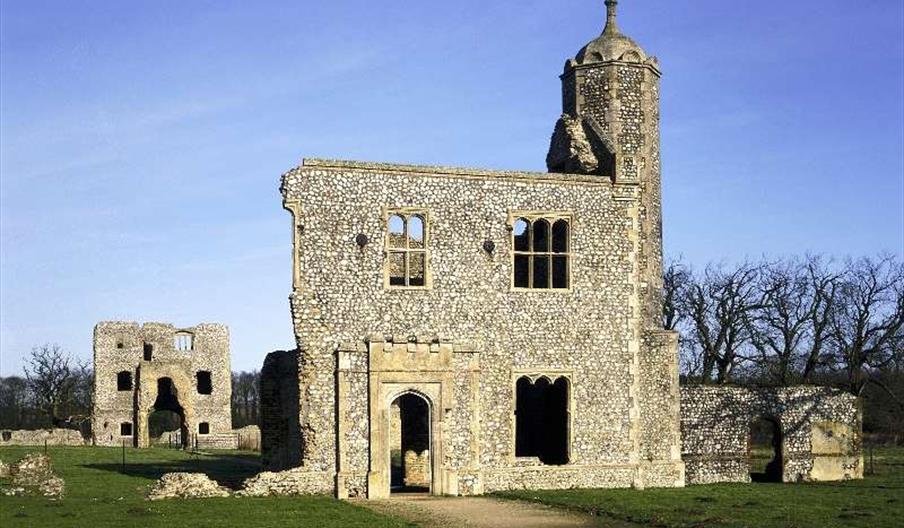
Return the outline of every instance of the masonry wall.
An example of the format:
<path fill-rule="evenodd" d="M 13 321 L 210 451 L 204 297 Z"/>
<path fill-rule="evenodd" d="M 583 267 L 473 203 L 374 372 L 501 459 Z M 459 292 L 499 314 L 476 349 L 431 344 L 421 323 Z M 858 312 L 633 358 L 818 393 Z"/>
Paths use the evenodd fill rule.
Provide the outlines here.
<path fill-rule="evenodd" d="M 467 354 L 454 354 L 453 399 L 442 418 L 449 439 L 443 464 L 456 474 L 458 492 L 533 487 L 672 485 L 683 482 L 677 457 L 677 435 L 643 435 L 639 410 L 645 397 L 650 408 L 675 411 L 670 420 L 677 432 L 677 411 L 671 391 L 660 394 L 641 388 L 640 356 L 647 353 L 641 334 L 637 254 L 639 243 L 638 185 L 612 183 L 609 178 L 363 164 L 306 160 L 304 165 L 284 175 L 282 189 L 286 205 L 294 213 L 294 289 L 291 300 L 296 339 L 301 350 L 299 383 L 306 408 L 300 411 L 303 463 L 307 468 L 335 471 L 336 356 L 338 343 L 365 350 L 373 336 L 380 336 L 378 345 L 426 347 L 444 343 L 470 343 Z M 514 450 L 514 381 L 519 375 L 567 376 L 571 384 L 570 465 L 561 467 L 536 465 L 516 460 Z M 515 291 L 512 287 L 511 225 L 521 211 L 570 213 L 573 251 L 570 291 Z M 394 290 L 383 288 L 387 208 L 420 208 L 426 213 L 430 240 L 428 267 L 433 287 L 423 290 Z M 362 366 L 348 368 L 350 391 L 339 410 L 344 415 L 368 419 L 366 355 Z M 341 437 L 354 450 L 346 457 L 350 474 L 367 474 L 368 429 L 359 418 Z M 667 386 L 678 372 L 668 363 L 646 362 L 648 375 L 660 367 Z M 641 438 L 659 469 L 641 472 Z M 362 249 L 354 242 L 359 233 L 370 241 Z M 485 239 L 495 242 L 492 254 L 483 249 Z M 364 373 L 362 389 L 354 389 L 360 372 Z M 480 363 L 475 376 L 465 366 Z"/>
<path fill-rule="evenodd" d="M 52 446 L 82 446 L 89 443 L 80 431 L 69 429 L 53 428 L 51 429 L 25 430 L 0 430 L 0 446 L 41 446 L 45 445 Z"/>
<path fill-rule="evenodd" d="M 784 482 L 831 480 L 862 478 L 861 423 L 861 410 L 856 398 L 850 394 L 825 388 L 803 386 L 777 389 L 751 389 L 732 387 L 681 387 L 681 419 L 682 451 L 688 484 L 705 484 L 719 482 L 750 482 L 749 439 L 751 423 L 758 418 L 772 419 L 779 423 L 782 435 L 783 477 Z"/>
<path fill-rule="evenodd" d="M 231 432 L 231 377 L 228 328 L 218 324 L 204 324 L 182 329 L 163 323 L 101 322 L 94 327 L 94 408 L 92 419 L 94 440 L 97 445 L 120 445 L 124 440 L 137 445 L 145 425 L 142 421 L 142 413 L 147 413 L 155 400 L 157 378 L 166 376 L 177 380 L 179 402 L 185 410 L 190 434 L 195 436 L 199 422 L 208 422 L 211 436 Z M 211 372 L 212 392 L 208 395 L 198 393 L 196 375 L 199 370 Z M 177 332 L 186 332 L 192 335 L 193 349 L 188 351 L 178 351 L 173 342 Z M 132 391 L 117 391 L 117 375 L 121 370 L 132 374 Z M 133 434 L 125 437 L 120 435 L 120 423 L 131 423 Z M 151 361 L 144 361 L 144 348 L 146 344 L 153 347 Z M 212 436 L 210 442 L 223 443 Z"/>

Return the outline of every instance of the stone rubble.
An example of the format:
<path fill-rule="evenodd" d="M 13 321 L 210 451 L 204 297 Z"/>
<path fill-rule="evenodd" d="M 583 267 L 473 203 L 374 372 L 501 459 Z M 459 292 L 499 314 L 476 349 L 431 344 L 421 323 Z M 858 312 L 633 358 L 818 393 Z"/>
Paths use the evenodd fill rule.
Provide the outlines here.
<path fill-rule="evenodd" d="M 42 496 L 52 498 L 58 498 L 63 496 L 65 489 L 65 484 L 62 478 L 56 476 L 53 472 L 51 461 L 48 456 L 40 454 L 28 454 L 17 462 L 12 464 L 4 471 L 0 471 L 0 476 L 7 476 L 11 481 L 8 486 L 0 486 L 0 494 L 8 496 L 16 496 L 36 494 Z"/>
<path fill-rule="evenodd" d="M 230 496 L 229 490 L 221 486 L 204 474 L 198 473 L 175 472 L 164 474 L 150 489 L 147 495 L 147 499 L 152 501 L 170 499 L 186 499 L 220 497 L 226 497 Z"/>

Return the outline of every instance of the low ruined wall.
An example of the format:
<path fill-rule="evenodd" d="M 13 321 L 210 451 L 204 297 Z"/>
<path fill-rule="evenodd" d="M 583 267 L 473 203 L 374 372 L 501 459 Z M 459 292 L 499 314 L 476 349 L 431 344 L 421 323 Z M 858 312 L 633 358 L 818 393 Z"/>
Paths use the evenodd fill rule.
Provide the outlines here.
<path fill-rule="evenodd" d="M 260 451 L 261 447 L 261 431 L 259 427 L 255 425 L 250 425 L 237 429 L 233 429 L 233 433 L 237 434 L 237 448 L 241 450 L 256 451 Z"/>
<path fill-rule="evenodd" d="M 686 484 L 703 484 L 721 482 L 750 482 L 750 438 L 751 424 L 761 417 L 777 422 L 781 430 L 782 478 L 783 482 L 833 480 L 862 478 L 861 441 L 861 411 L 856 398 L 850 394 L 825 388 L 804 386 L 776 389 L 751 389 L 735 387 L 681 387 L 681 414 L 682 458 L 686 464 Z"/>
<path fill-rule="evenodd" d="M 335 486 L 334 478 L 331 473 L 321 471 L 313 472 L 300 467 L 295 469 L 279 472 L 263 472 L 246 480 L 237 495 L 254 497 L 269 496 L 287 496 L 321 494 L 332 494 Z"/>
<path fill-rule="evenodd" d="M 300 425 L 299 368 L 299 355 L 297 351 L 277 351 L 267 355 L 262 368 L 260 381 L 261 445 L 262 461 L 265 468 L 276 471 L 300 466 L 302 450 Z"/>
<path fill-rule="evenodd" d="M 71 429 L 57 429 L 25 430 L 4 430 L 0 431 L 0 446 L 11 446 L 15 445 L 24 446 L 42 446 L 46 444 L 53 446 L 83 446 L 89 443 L 82 435 L 79 431 Z"/>

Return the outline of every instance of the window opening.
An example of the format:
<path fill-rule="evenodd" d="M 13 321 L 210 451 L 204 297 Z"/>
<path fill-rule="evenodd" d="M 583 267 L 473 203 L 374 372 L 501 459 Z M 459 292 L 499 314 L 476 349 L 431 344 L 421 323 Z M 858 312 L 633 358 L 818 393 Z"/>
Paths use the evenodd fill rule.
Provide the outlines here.
<path fill-rule="evenodd" d="M 178 351 L 185 352 L 193 350 L 193 334 L 186 332 L 181 332 L 174 335 L 174 348 Z"/>
<path fill-rule="evenodd" d="M 212 379 L 211 372 L 207 371 L 198 371 L 196 375 L 197 385 L 197 393 L 202 394 L 208 395 L 212 393 Z"/>
<path fill-rule="evenodd" d="M 513 225 L 513 247 L 514 251 L 513 272 L 513 286 L 519 289 L 568 289 L 570 285 L 570 274 L 571 260 L 569 219 L 554 217 L 539 217 L 535 218 L 523 217 L 517 219 Z"/>
<path fill-rule="evenodd" d="M 561 377 L 553 382 L 542 376 L 534 383 L 526 376 L 518 379 L 516 385 L 516 457 L 536 457 L 545 465 L 563 465 L 568 463 L 569 412 L 568 408 L 569 390 L 567 378 Z"/>
<path fill-rule="evenodd" d="M 387 265 L 388 285 L 392 287 L 403 288 L 407 287 L 418 288 L 426 286 L 427 274 L 427 231 L 424 213 L 394 213 L 389 216 L 387 224 Z"/>
<path fill-rule="evenodd" d="M 122 371 L 117 374 L 117 391 L 131 391 L 133 388 L 132 377 L 132 373 L 128 371 Z"/>

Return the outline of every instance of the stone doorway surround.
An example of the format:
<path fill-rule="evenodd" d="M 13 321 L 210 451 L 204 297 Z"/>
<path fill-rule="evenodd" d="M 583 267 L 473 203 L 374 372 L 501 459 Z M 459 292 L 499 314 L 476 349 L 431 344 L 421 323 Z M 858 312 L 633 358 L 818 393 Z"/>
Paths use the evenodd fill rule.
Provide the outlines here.
<path fill-rule="evenodd" d="M 443 435 L 437 433 L 442 432 L 444 423 L 439 419 L 441 413 L 437 411 L 437 403 L 442 401 L 443 382 L 439 381 L 422 383 L 410 382 L 383 382 L 377 388 L 377 397 L 371 399 L 371 467 L 368 477 L 368 498 L 387 498 L 390 494 L 391 477 L 390 458 L 390 406 L 398 398 L 407 394 L 412 394 L 421 398 L 427 403 L 429 416 L 428 447 L 430 455 L 431 477 L 430 494 L 443 494 L 442 478 L 438 478 L 442 473 Z"/>
<path fill-rule="evenodd" d="M 436 338 L 395 337 L 374 335 L 358 345 L 350 344 L 340 345 L 338 357 L 338 469 L 336 489 L 338 498 L 347 498 L 346 480 L 354 479 L 358 471 L 349 465 L 354 456 L 345 433 L 356 424 L 349 423 L 349 407 L 363 404 L 368 422 L 367 438 L 366 497 L 370 499 L 389 498 L 391 485 L 390 437 L 391 403 L 401 396 L 410 392 L 427 401 L 429 412 L 429 443 L 431 478 L 430 495 L 458 495 L 458 470 L 448 464 L 447 450 L 451 444 L 450 417 L 457 405 L 454 392 L 456 376 L 466 376 L 476 397 L 480 376 L 478 346 L 470 342 L 457 342 Z M 367 400 L 356 404 L 355 383 L 367 383 Z M 472 465 L 476 466 L 479 454 L 472 444 Z M 479 423 L 471 423 L 469 427 L 479 435 Z M 475 414 L 470 421 L 478 422 Z"/>

